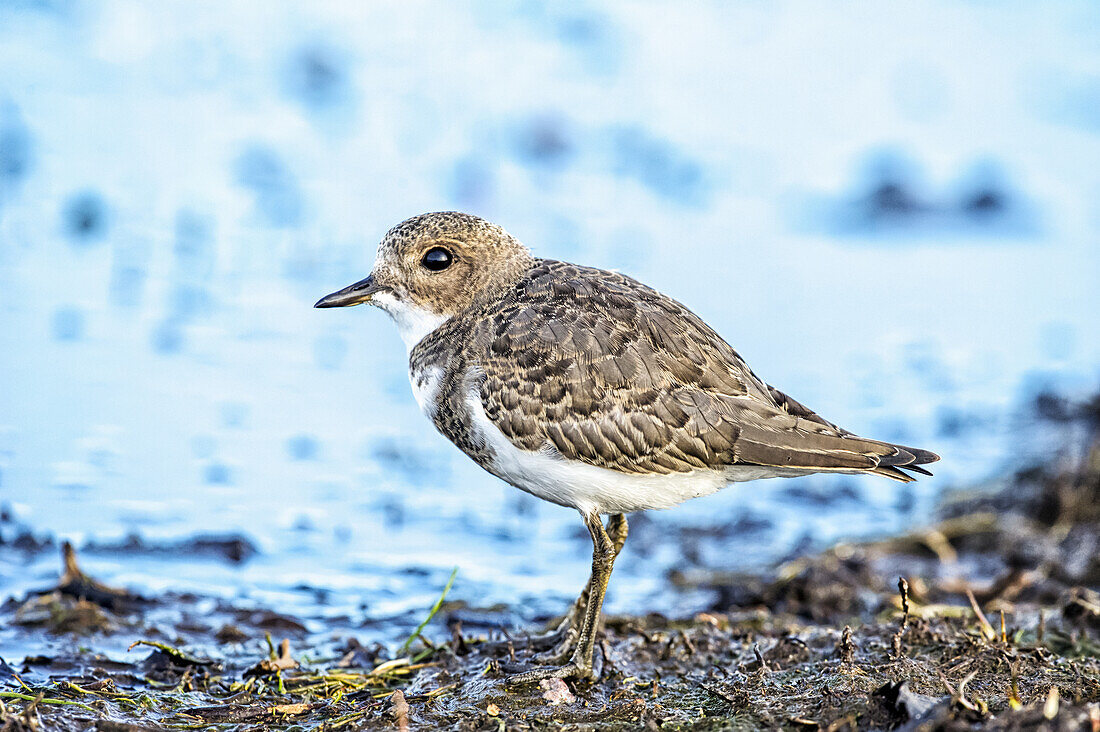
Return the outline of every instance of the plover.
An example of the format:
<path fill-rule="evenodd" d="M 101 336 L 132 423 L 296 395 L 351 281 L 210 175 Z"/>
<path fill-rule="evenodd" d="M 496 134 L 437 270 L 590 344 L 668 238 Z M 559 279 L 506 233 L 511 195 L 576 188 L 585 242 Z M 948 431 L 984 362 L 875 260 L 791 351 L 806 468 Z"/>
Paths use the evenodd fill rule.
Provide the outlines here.
<path fill-rule="evenodd" d="M 670 507 L 717 491 L 733 482 L 825 472 L 874 474 L 900 481 L 914 480 L 906 471 L 929 475 L 921 466 L 939 459 L 929 451 L 863 438 L 840 428 L 758 378 L 730 345 L 684 305 L 623 274 L 537 257 L 501 227 L 469 214 L 442 211 L 413 217 L 392 228 L 381 242 L 371 276 L 321 299 L 316 308 L 343 307 L 369 302 L 391 315 L 408 350 L 409 377 L 418 406 L 440 432 L 488 472 L 537 497 L 578 511 L 594 542 L 589 583 L 556 630 L 537 641 L 553 651 L 542 658 L 551 664 L 511 677 L 519 682 L 554 677 L 594 678 L 594 643 L 607 582 L 627 534 L 626 512 Z"/>

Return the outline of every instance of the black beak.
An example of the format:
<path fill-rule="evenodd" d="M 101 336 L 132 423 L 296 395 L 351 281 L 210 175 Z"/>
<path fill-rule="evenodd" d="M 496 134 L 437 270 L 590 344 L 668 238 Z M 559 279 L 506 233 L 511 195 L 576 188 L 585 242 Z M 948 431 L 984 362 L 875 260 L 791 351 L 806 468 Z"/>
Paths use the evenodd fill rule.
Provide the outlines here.
<path fill-rule="evenodd" d="M 319 300 L 314 307 L 319 308 L 346 307 L 360 304 L 369 301 L 374 294 L 384 289 L 381 285 L 377 284 L 369 275 L 367 278 L 326 296 Z"/>

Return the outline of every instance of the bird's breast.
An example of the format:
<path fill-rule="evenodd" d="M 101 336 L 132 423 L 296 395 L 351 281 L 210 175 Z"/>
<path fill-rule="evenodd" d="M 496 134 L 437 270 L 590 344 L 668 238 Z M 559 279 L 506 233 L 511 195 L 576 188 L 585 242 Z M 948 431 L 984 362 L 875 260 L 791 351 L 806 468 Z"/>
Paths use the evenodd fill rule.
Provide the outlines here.
<path fill-rule="evenodd" d="M 433 421 L 437 412 L 441 386 L 444 374 L 443 368 L 436 365 L 424 365 L 422 366 L 410 366 L 409 377 L 414 397 L 422 413 Z"/>

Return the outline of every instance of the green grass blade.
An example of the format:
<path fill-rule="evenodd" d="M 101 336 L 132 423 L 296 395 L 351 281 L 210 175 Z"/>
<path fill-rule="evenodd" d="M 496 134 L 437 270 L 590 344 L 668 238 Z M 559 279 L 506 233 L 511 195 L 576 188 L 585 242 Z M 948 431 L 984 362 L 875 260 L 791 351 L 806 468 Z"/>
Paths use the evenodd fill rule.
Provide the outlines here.
<path fill-rule="evenodd" d="M 455 567 L 452 572 L 440 596 L 431 609 L 428 615 L 420 624 L 417 628 L 405 641 L 400 650 L 398 655 L 403 655 L 417 638 L 441 607 L 454 581 L 457 574 L 457 567 Z"/>

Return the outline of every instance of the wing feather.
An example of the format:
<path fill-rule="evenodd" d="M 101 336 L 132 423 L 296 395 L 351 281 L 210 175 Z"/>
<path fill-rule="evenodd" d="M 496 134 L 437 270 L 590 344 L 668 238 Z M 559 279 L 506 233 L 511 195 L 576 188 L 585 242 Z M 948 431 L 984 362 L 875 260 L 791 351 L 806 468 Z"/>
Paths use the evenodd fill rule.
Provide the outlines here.
<path fill-rule="evenodd" d="M 482 398 L 487 414 L 521 450 L 553 449 L 563 457 L 626 473 L 668 473 L 741 464 L 809 471 L 867 471 L 897 480 L 913 480 L 902 468 L 928 475 L 920 465 L 939 459 L 931 452 L 858 437 L 826 420 L 798 402 L 760 380 L 718 334 L 678 302 L 620 274 L 541 259 L 510 295 L 488 308 L 477 325 L 466 354 L 482 376 Z"/>

